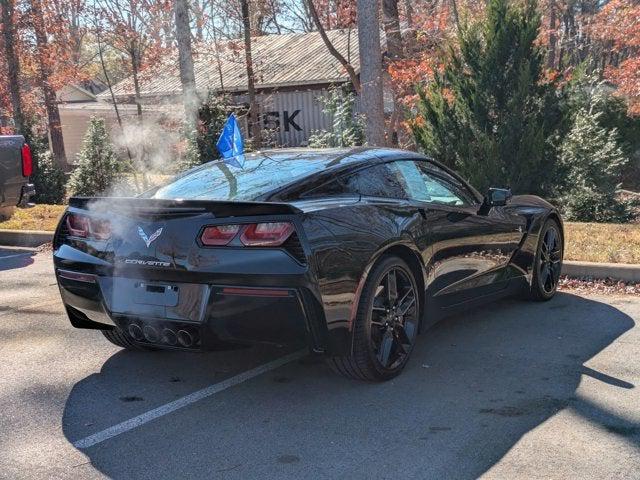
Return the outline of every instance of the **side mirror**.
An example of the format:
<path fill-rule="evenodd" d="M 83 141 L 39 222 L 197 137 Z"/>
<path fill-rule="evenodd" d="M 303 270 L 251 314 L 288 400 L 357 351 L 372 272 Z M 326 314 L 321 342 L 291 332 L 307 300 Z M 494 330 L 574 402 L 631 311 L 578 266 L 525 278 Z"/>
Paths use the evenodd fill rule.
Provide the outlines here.
<path fill-rule="evenodd" d="M 502 206 L 506 205 L 513 195 L 510 189 L 490 188 L 488 192 L 484 198 L 484 205 L 487 207 Z"/>

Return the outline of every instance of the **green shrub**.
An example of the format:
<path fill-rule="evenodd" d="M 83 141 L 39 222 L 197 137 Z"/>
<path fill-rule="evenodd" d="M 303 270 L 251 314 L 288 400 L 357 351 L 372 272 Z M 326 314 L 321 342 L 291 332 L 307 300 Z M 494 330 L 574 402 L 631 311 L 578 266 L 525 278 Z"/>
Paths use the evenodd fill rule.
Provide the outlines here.
<path fill-rule="evenodd" d="M 179 172 L 192 168 L 203 163 L 203 157 L 199 148 L 198 141 L 198 133 L 194 130 L 189 131 L 185 130 L 183 133 L 183 137 L 184 145 L 180 160 L 178 162 L 176 171 Z"/>
<path fill-rule="evenodd" d="M 565 89 L 566 108 L 568 116 L 573 117 L 579 109 L 584 108 L 598 114 L 598 125 L 606 130 L 616 129 L 618 144 L 625 156 L 631 160 L 621 173 L 619 180 L 625 187 L 637 191 L 640 187 L 640 117 L 629 117 L 626 101 L 613 93 L 615 92 L 605 81 L 601 80 L 601 73 L 598 69 L 588 72 L 591 63 L 587 62 L 576 69 L 571 80 Z"/>
<path fill-rule="evenodd" d="M 199 119 L 198 131 L 195 139 L 199 153 L 198 157 L 199 163 L 205 163 L 220 158 L 216 145 L 228 116 L 228 111 L 226 107 L 229 100 L 210 91 L 206 100 L 201 106 L 198 113 Z M 194 160 L 197 157 L 193 155 Z"/>
<path fill-rule="evenodd" d="M 36 194 L 33 200 L 35 203 L 48 204 L 62 204 L 64 200 L 66 177 L 62 170 L 53 159 L 51 152 L 47 151 L 38 155 L 35 167 L 34 174 L 30 177 L 35 186 Z"/>
<path fill-rule="evenodd" d="M 568 220 L 606 222 L 626 222 L 634 217 L 631 204 L 620 199 L 616 192 L 619 187 L 619 180 L 622 171 L 629 162 L 618 142 L 618 134 L 615 128 L 608 130 L 599 125 L 598 121 L 601 114 L 582 108 L 576 112 L 572 127 L 562 142 L 559 152 L 559 164 L 562 181 L 560 200 Z"/>
<path fill-rule="evenodd" d="M 78 164 L 73 172 L 67 185 L 68 195 L 85 196 L 113 195 L 119 187 L 119 183 L 123 181 L 123 174 L 125 170 L 125 166 L 117 156 L 110 141 L 104 120 L 92 116 L 90 120 L 88 129 L 83 142 L 82 148 L 78 156 Z"/>
<path fill-rule="evenodd" d="M 340 87 L 334 87 L 329 90 L 327 97 L 321 97 L 320 100 L 323 104 L 323 112 L 331 118 L 332 125 L 329 131 L 325 130 L 313 132 L 308 141 L 310 147 L 318 148 L 358 146 L 363 144 L 364 140 L 364 126 L 362 116 L 355 113 L 356 101 L 356 97 L 352 92 Z"/>
<path fill-rule="evenodd" d="M 509 186 L 517 193 L 545 194 L 553 189 L 555 154 L 554 140 L 562 116 L 554 85 L 543 80 L 544 57 L 543 50 L 537 43 L 541 19 L 532 0 L 520 3 L 503 0 L 489 0 L 484 21 L 461 27 L 458 35 L 459 49 L 449 48 L 444 72 L 437 73 L 429 85 L 418 88 L 419 98 L 418 109 L 411 125 L 417 145 L 427 153 L 451 167 L 456 169 L 482 192 L 489 187 Z"/>

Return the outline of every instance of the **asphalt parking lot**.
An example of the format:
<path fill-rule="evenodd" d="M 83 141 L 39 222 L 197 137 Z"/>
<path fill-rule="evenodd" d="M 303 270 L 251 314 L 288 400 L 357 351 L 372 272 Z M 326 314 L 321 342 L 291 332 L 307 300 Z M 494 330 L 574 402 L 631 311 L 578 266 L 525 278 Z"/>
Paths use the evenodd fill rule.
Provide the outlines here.
<path fill-rule="evenodd" d="M 468 314 L 446 319 L 422 335 L 407 369 L 399 378 L 384 384 L 362 384 L 335 376 L 319 359 L 272 347 L 265 347 L 198 354 L 160 352 L 128 353 L 108 343 L 99 332 L 74 330 L 65 318 L 53 276 L 50 254 L 0 249 L 0 478 L 230 478 L 342 478 L 361 479 L 384 478 L 640 478 L 640 327 L 640 300 L 636 297 L 583 297 L 565 293 L 544 304 L 506 300 Z"/>

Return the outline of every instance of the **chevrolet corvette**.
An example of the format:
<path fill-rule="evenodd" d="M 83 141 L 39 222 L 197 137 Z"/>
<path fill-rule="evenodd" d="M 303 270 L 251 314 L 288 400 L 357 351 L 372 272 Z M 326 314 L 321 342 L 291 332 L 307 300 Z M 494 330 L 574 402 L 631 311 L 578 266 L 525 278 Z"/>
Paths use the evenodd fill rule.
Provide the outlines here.
<path fill-rule="evenodd" d="M 54 236 L 54 269 L 65 309 L 73 327 L 100 330 L 111 343 L 131 350 L 212 350 L 224 345 L 262 343 L 305 347 L 324 356 L 337 373 L 360 380 L 383 381 L 398 375 L 407 364 L 419 334 L 443 316 L 514 294 L 543 302 L 555 296 L 563 258 L 563 225 L 557 208 L 537 196 L 511 194 L 509 189 L 491 188 L 483 196 L 457 174 L 434 160 L 413 152 L 362 147 L 351 149 L 295 149 L 266 151 L 244 155 L 243 162 L 213 161 L 185 172 L 163 185 L 134 198 L 71 198 Z"/>

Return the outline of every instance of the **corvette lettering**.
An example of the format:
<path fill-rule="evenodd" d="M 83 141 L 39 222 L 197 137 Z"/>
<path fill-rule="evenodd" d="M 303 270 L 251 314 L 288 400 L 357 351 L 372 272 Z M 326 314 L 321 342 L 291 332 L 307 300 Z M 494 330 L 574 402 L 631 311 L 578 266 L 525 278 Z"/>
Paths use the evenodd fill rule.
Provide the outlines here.
<path fill-rule="evenodd" d="M 124 262 L 126 264 L 138 265 L 149 266 L 166 267 L 170 266 L 170 263 L 166 262 L 158 261 L 153 261 L 133 259 L 125 259 Z"/>

